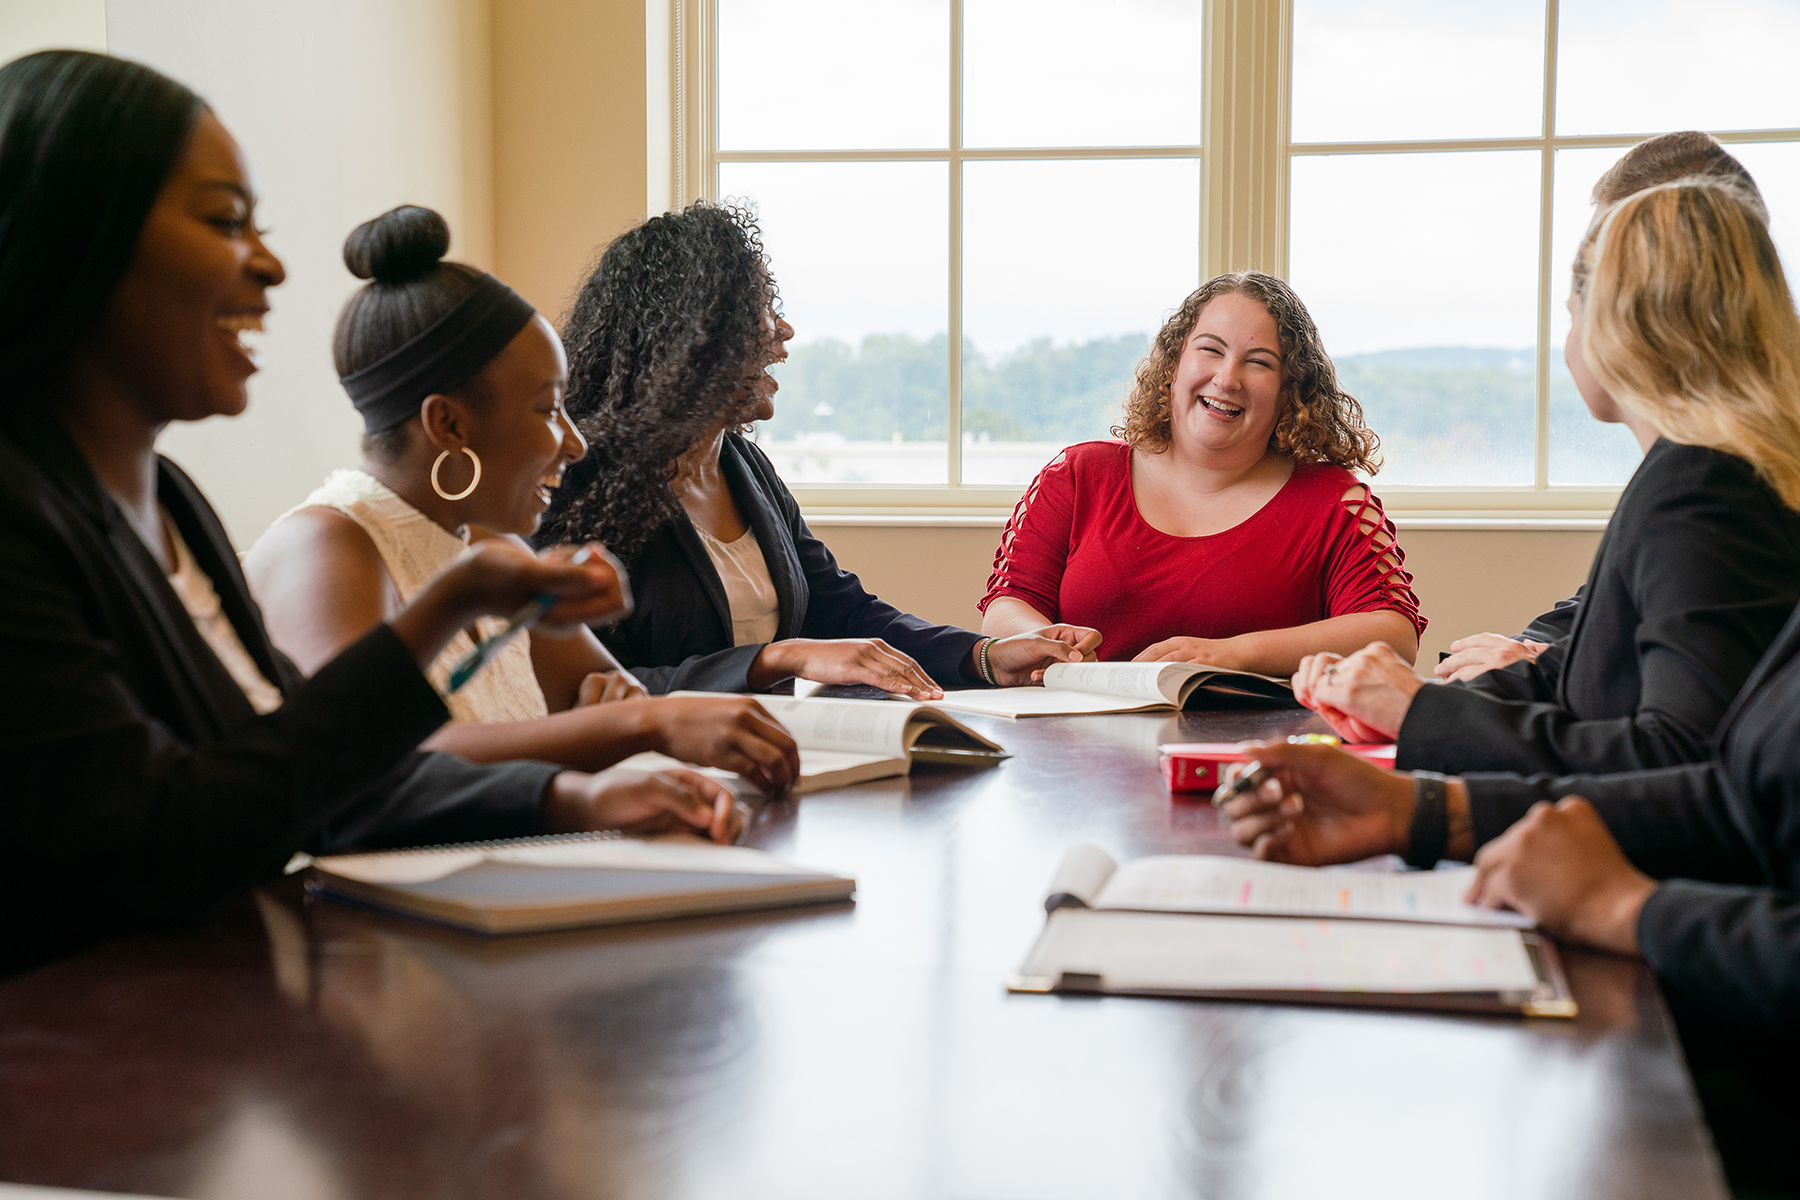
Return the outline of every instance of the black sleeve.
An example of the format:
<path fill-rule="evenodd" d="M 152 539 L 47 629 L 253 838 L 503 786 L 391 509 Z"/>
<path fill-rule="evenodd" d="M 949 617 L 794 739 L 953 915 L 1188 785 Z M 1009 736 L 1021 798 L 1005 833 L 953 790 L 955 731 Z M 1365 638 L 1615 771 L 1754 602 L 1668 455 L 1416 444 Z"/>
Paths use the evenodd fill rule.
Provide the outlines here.
<path fill-rule="evenodd" d="M 1550 644 L 1535 660 L 1523 660 L 1486 672 L 1472 680 L 1444 685 L 1449 687 L 1466 688 L 1500 700 L 1534 702 L 1550 702 L 1554 700 L 1567 645 L 1566 640 Z"/>
<path fill-rule="evenodd" d="M 1662 883 L 1645 904 L 1636 927 L 1641 953 L 1678 1007 L 1738 1026 L 1756 1028 L 1790 1039 L 1800 1033 L 1800 898 L 1768 887 L 1738 886 L 1678 879 Z"/>
<path fill-rule="evenodd" d="M 293 691 L 283 706 L 209 742 L 193 745 L 155 717 L 133 688 L 159 684 L 127 678 L 114 647 L 95 631 L 91 590 L 81 585 L 84 569 L 48 531 L 0 521 L 0 656 L 7 664 L 7 685 L 0 689 L 0 751 L 9 776 L 0 812 L 0 906 L 5 912 L 7 957 L 44 958 L 109 931 L 188 920 L 281 867 L 295 849 L 379 784 L 448 714 L 392 628 L 379 625 Z"/>
<path fill-rule="evenodd" d="M 307 851 L 316 854 L 342 853 L 357 850 L 452 843 L 538 835 L 544 832 L 541 802 L 552 778 L 568 768 L 528 760 L 481 766 L 438 751 L 411 754 L 360 801 L 334 817 L 308 842 Z"/>
<path fill-rule="evenodd" d="M 981 635 L 958 627 L 937 625 L 900 610 L 865 591 L 856 575 L 841 569 L 828 547 L 809 530 L 796 501 L 758 450 L 753 461 L 769 487 L 791 532 L 810 595 L 801 636 L 811 638 L 879 638 L 915 659 L 933 680 L 946 689 L 980 685 L 980 679 L 964 674 L 964 665 Z"/>
<path fill-rule="evenodd" d="M 694 655 L 673 666 L 632 665 L 634 651 L 615 642 L 606 631 L 596 631 L 651 695 L 662 695 L 676 691 L 701 691 L 731 693 L 754 692 L 748 673 L 765 644 L 754 644 L 733 647 L 710 654 Z"/>
<path fill-rule="evenodd" d="M 1767 879 L 1762 863 L 1731 816 L 1720 765 L 1712 762 L 1616 775 L 1563 777 L 1471 774 L 1463 777 L 1468 790 L 1474 839 L 1477 848 L 1500 835 L 1536 803 L 1578 794 L 1592 803 L 1628 858 L 1641 870 L 1656 878 L 1682 877 L 1740 884 L 1759 883 Z"/>
<path fill-rule="evenodd" d="M 1553 643 L 1567 637 L 1571 631 L 1585 591 L 1585 584 L 1573 597 L 1560 601 L 1551 609 L 1535 618 L 1517 635 L 1515 640 L 1527 640 L 1548 643 Z"/>
<path fill-rule="evenodd" d="M 1633 510 L 1619 540 L 1621 571 L 1637 609 L 1636 630 L 1607 631 L 1592 627 L 1598 612 L 1591 612 L 1580 636 L 1609 637 L 1633 646 L 1641 683 L 1635 712 L 1611 719 L 1581 720 L 1557 703 L 1502 699 L 1469 687 L 1428 687 L 1416 694 L 1399 731 L 1397 765 L 1403 768 L 1516 772 L 1630 772 L 1707 759 L 1717 727 L 1750 672 L 1792 613 L 1800 590 L 1800 546 L 1796 546 L 1793 517 L 1741 461 L 1712 453 L 1703 472 L 1672 473 L 1661 491 Z"/>

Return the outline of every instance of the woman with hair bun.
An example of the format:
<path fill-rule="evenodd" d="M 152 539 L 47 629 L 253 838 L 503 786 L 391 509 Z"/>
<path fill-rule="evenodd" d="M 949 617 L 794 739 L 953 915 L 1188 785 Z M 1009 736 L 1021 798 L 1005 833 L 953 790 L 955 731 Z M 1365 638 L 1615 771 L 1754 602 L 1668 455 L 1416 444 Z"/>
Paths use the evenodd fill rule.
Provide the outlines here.
<path fill-rule="evenodd" d="M 284 271 L 255 224 L 255 194 L 237 143 L 194 92 L 146 67 L 100 54 L 46 50 L 0 67 L 0 517 L 0 737 L 8 779 L 0 825 L 0 976 L 123 934 L 195 920 L 229 897 L 279 872 L 293 854 L 609 828 L 731 833 L 732 792 L 695 772 L 584 774 L 537 762 L 485 767 L 415 749 L 449 714 L 422 671 L 461 628 L 547 593 L 557 598 L 545 619 L 566 628 L 615 615 L 625 603 L 617 573 L 605 560 L 574 564 L 566 550 L 538 556 L 498 538 L 461 553 L 411 599 L 306 678 L 272 645 L 218 517 L 189 477 L 155 450 L 167 423 L 241 414 L 257 363 L 241 336 L 259 328 Z M 490 334 L 503 310 L 477 322 Z"/>
<path fill-rule="evenodd" d="M 370 281 L 346 302 L 336 329 L 333 354 L 343 385 L 366 422 L 361 468 L 338 471 L 273 525 L 245 559 L 246 570 L 275 641 L 307 671 L 328 660 L 402 607 L 468 544 L 498 538 L 516 543 L 535 532 L 567 465 L 582 458 L 587 446 L 563 407 L 567 370 L 562 344 L 548 322 L 495 277 L 461 263 L 442 261 L 451 240 L 446 221 L 431 209 L 404 205 L 358 226 L 346 240 L 343 257 L 352 274 Z M 685 761 L 737 771 L 772 793 L 786 788 L 797 771 L 797 748 L 788 733 L 754 701 L 743 697 L 649 698 L 585 627 L 570 633 L 533 630 L 509 643 L 462 689 L 448 693 L 450 673 L 477 642 L 505 625 L 496 617 L 455 635 L 427 672 L 446 698 L 453 720 L 427 744 L 484 763 L 534 758 L 597 771 L 641 750 L 658 750 Z"/>
<path fill-rule="evenodd" d="M 1341 389 L 1306 307 L 1285 283 L 1264 273 L 1219 275 L 1191 294 L 1160 331 L 1138 372 L 1116 440 L 1081 443 L 1062 452 L 1031 483 L 1004 531 L 982 606 L 984 633 L 1000 635 L 1056 619 L 1100 630 L 1102 659 L 1193 662 L 1285 676 L 1309 653 L 1386 641 L 1411 661 L 1424 625 L 1393 527 L 1373 493 L 1350 472 L 1375 472 L 1378 440 L 1364 424 L 1357 400 Z"/>
<path fill-rule="evenodd" d="M 794 329 L 780 316 L 778 295 L 752 214 L 740 208 L 702 203 L 648 220 L 610 243 L 581 291 L 564 330 L 572 363 L 568 404 L 591 444 L 589 456 L 569 469 L 568 485 L 558 492 L 537 542 L 595 539 L 611 547 L 627 563 L 640 605 L 632 615 L 601 632 L 612 650 L 652 690 L 759 691 L 797 675 L 817 682 L 866 684 L 919 699 L 937 699 L 943 687 L 1026 683 L 1053 662 L 1078 660 L 1095 640 L 1092 630 L 1043 622 L 998 638 L 929 623 L 871 596 L 810 530 L 768 458 L 742 434 L 750 423 L 771 418 L 777 385 L 766 369 L 784 358 Z"/>

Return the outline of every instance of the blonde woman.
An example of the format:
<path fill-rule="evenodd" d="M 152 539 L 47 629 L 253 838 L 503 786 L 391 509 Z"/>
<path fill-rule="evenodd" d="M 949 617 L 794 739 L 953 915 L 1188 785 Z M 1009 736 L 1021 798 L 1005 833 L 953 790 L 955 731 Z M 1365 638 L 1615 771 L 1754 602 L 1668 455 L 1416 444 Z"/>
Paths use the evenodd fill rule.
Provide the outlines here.
<path fill-rule="evenodd" d="M 1349 651 L 1379 638 L 1411 660 L 1424 626 L 1393 528 L 1370 489 L 1351 472 L 1374 473 L 1378 443 L 1354 398 L 1340 388 L 1311 317 L 1289 286 L 1270 275 L 1248 272 L 1218 276 L 1194 292 L 1160 331 L 1138 372 L 1116 440 L 1072 445 L 1037 476 L 1006 526 L 984 600 L 983 634 L 1003 637 L 1057 621 L 1098 629 L 1101 659 L 1198 662 L 1271 674 L 1289 675 L 1306 655 L 1321 650 Z"/>
<path fill-rule="evenodd" d="M 1695 179 L 1639 192 L 1609 210 L 1578 254 L 1569 303 L 1573 324 L 1564 355 L 1595 419 L 1627 425 L 1647 452 L 1609 522 L 1570 635 L 1531 664 L 1516 664 L 1505 673 L 1505 687 L 1428 686 L 1385 647 L 1371 646 L 1345 659 L 1323 654 L 1304 662 L 1294 679 L 1298 697 L 1352 738 L 1398 740 L 1398 765 L 1407 769 L 1516 772 L 1629 771 L 1703 761 L 1731 701 L 1800 599 L 1800 361 L 1791 296 L 1755 199 L 1727 182 Z"/>

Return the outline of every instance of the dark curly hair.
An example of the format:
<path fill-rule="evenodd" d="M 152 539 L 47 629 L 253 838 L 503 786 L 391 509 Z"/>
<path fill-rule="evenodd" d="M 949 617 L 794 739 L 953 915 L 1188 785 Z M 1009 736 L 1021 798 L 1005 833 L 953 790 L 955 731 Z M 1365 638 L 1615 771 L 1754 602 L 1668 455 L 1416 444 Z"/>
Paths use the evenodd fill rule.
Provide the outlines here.
<path fill-rule="evenodd" d="M 779 293 L 769 269 L 755 216 L 745 205 L 702 203 L 648 220 L 612 241 L 582 287 L 563 328 L 570 368 L 566 405 L 592 447 L 583 475 L 593 472 L 594 484 L 551 510 L 537 538 L 539 542 L 598 540 L 627 561 L 639 553 L 661 526 L 679 511 L 671 486 L 681 455 L 719 423 L 741 427 L 754 413 L 749 384 L 776 357 L 770 322 L 779 315 Z"/>
<path fill-rule="evenodd" d="M 1110 431 L 1141 451 L 1158 454 L 1168 447 L 1171 435 L 1172 383 L 1184 344 L 1205 305 L 1222 294 L 1237 293 L 1258 301 L 1275 321 L 1283 361 L 1284 381 L 1281 413 L 1271 432 L 1269 447 L 1303 462 L 1321 462 L 1372 475 L 1380 468 L 1379 438 L 1365 423 L 1360 403 L 1339 385 L 1334 366 L 1324 349 L 1313 319 L 1292 289 L 1280 279 L 1260 272 L 1239 272 L 1217 276 L 1192 293 L 1160 330 L 1149 353 L 1137 368 L 1135 383 L 1124 404 L 1123 422 Z"/>

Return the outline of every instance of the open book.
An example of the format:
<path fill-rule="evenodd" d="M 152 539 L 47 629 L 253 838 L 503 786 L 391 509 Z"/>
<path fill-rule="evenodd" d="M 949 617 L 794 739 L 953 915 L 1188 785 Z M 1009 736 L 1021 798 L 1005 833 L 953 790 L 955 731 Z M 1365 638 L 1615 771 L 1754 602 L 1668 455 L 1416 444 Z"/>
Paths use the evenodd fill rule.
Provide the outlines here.
<path fill-rule="evenodd" d="M 1474 868 L 1404 873 L 1295 867 L 1213 856 L 1156 856 L 1120 865 L 1094 846 L 1078 845 L 1068 851 L 1051 885 L 1046 926 L 1009 987 L 1016 992 L 1070 991 L 1382 1005 L 1565 1016 L 1576 1013 L 1552 945 L 1518 915 L 1463 904 Z"/>
<path fill-rule="evenodd" d="M 1095 662 L 1054 664 L 1045 670 L 1043 686 L 948 691 L 938 707 L 1008 717 L 1136 712 L 1201 707 L 1207 698 L 1232 702 L 1293 703 L 1292 689 L 1284 679 L 1192 663 Z"/>
<path fill-rule="evenodd" d="M 689 839 L 644 842 L 606 833 L 563 835 L 326 857 L 312 859 L 308 888 L 485 934 L 509 933 L 844 900 L 856 891 L 853 879 L 793 865 L 751 848 L 714 845 Z"/>
<path fill-rule="evenodd" d="M 754 697 L 791 732 L 800 748 L 801 774 L 791 794 L 801 794 L 909 773 L 913 762 L 990 767 L 1009 757 L 1003 747 L 937 708 L 929 705 L 881 700 L 761 695 Z M 618 765 L 646 771 L 686 765 L 658 753 L 644 753 L 628 758 Z M 746 789 L 750 786 L 728 771 L 692 767 Z"/>

